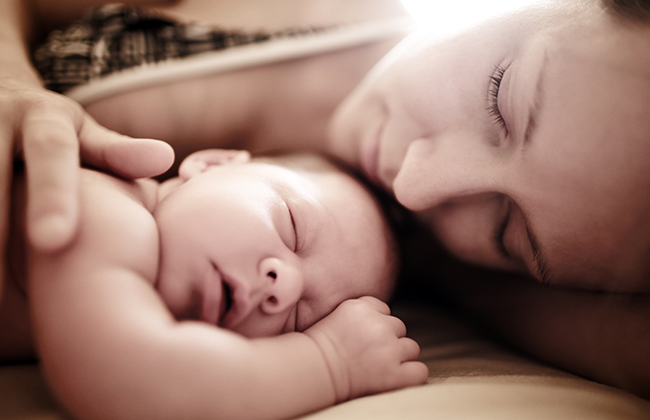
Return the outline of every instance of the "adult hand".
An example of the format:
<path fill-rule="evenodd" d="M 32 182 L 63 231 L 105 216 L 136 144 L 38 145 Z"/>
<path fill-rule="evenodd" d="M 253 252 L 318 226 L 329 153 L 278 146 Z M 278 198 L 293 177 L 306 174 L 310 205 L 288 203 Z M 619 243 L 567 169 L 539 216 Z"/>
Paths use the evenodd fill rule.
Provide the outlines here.
<path fill-rule="evenodd" d="M 132 142 L 123 137 L 99 127 L 80 107 L 64 97 L 45 90 L 29 58 L 28 51 L 29 43 L 39 31 L 55 22 L 64 23 L 62 12 L 70 19 L 77 17 L 91 4 L 99 4 L 101 0 L 82 2 L 3 0 L 0 4 L 0 254 L 4 255 L 6 243 L 13 164 L 16 155 L 22 153 L 26 161 L 28 176 L 28 205 L 27 226 L 30 243 L 38 249 L 53 251 L 65 246 L 74 235 L 77 221 L 77 180 L 80 145 L 82 158 L 99 167 L 115 171 L 126 176 L 141 176 L 159 174 L 173 160 L 170 147 L 149 141 Z M 0 300 L 2 296 L 4 261 L 0 258 Z M 150 0 L 133 0 L 145 2 Z"/>
<path fill-rule="evenodd" d="M 335 311 L 304 332 L 317 344 L 324 356 L 330 371 L 338 402 L 363 395 L 381 392 L 424 383 L 428 377 L 428 369 L 424 363 L 416 361 L 420 350 L 418 344 L 413 340 L 406 337 L 406 327 L 402 321 L 390 315 L 389 306 L 374 297 L 364 297 L 343 302 Z"/>
<path fill-rule="evenodd" d="M 157 175 L 167 170 L 173 162 L 173 151 L 169 145 L 159 141 L 142 139 L 137 140 L 120 135 L 100 126 L 75 102 L 61 95 L 31 86 L 21 86 L 0 82 L 0 141 L 4 144 L 14 141 L 15 153 L 22 156 L 25 162 L 27 183 L 27 233 L 30 244 L 36 248 L 45 251 L 56 251 L 68 243 L 76 231 L 78 212 L 78 189 L 79 157 L 88 165 L 128 178 L 136 178 Z M 6 176 L 3 182 L 9 182 Z"/>

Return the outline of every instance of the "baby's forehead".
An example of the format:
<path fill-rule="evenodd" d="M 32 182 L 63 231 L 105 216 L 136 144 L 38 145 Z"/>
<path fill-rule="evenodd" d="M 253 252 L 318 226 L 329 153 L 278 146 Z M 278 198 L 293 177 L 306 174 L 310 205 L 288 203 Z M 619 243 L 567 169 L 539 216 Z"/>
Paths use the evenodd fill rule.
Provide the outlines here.
<path fill-rule="evenodd" d="M 337 161 L 321 155 L 310 153 L 293 153 L 288 154 L 254 157 L 250 163 L 267 165 L 285 170 L 288 177 L 308 188 L 312 192 L 319 192 L 331 196 L 339 196 L 353 201 L 358 199 L 375 201 L 374 195 L 368 184 L 351 168 Z"/>
<path fill-rule="evenodd" d="M 347 217 L 352 212 L 358 211 L 367 215 L 358 220 L 368 221 L 373 218 L 379 224 L 374 226 L 381 239 L 387 246 L 384 262 L 386 269 L 383 276 L 376 277 L 371 284 L 365 285 L 371 288 L 363 292 L 385 300 L 392 296 L 399 269 L 399 244 L 396 236 L 397 222 L 391 215 L 397 207 L 395 200 L 386 193 L 373 186 L 355 171 L 344 164 L 325 156 L 314 154 L 297 154 L 280 157 L 277 161 L 277 165 L 300 173 L 328 191 L 330 195 L 329 205 L 345 209 L 345 211 L 336 213 L 341 217 Z M 373 213 L 375 217 L 369 215 Z"/>
<path fill-rule="evenodd" d="M 297 153 L 289 153 L 265 155 L 254 157 L 251 162 L 256 162 L 265 163 L 277 166 L 306 175 L 331 174 L 342 174 L 352 177 L 350 169 L 345 168 L 340 164 L 324 156 L 313 153 L 295 152 Z"/>
<path fill-rule="evenodd" d="M 347 291 L 356 295 L 371 295 L 383 300 L 388 300 L 394 290 L 399 264 L 398 244 L 394 232 L 395 227 L 390 223 L 387 209 L 381 198 L 377 196 L 377 191 L 343 164 L 320 155 L 299 153 L 295 154 L 259 158 L 255 161 L 276 165 L 304 177 L 308 183 L 313 182 L 324 196 L 320 196 L 319 203 L 327 208 L 329 216 L 339 220 L 341 226 L 348 226 L 349 219 L 366 226 L 359 231 L 344 231 L 356 237 L 355 241 L 367 243 L 367 239 L 381 244 L 379 248 L 359 247 L 355 246 L 352 248 L 371 253 L 382 249 L 380 258 L 383 268 L 381 275 L 374 275 L 371 279 L 364 282 L 353 282 L 346 285 Z M 349 241 L 343 240 L 338 247 L 345 246 Z M 352 265 L 349 270 L 361 269 Z"/>

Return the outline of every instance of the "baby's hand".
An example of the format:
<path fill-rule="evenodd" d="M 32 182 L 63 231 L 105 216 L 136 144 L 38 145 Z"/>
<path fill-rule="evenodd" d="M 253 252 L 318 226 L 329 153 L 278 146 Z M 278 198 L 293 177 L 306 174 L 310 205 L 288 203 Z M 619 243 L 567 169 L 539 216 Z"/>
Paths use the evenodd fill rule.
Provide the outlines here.
<path fill-rule="evenodd" d="M 76 103 L 68 98 L 37 86 L 5 79 L 0 82 L 0 121 L 5 129 L 0 134 L 2 144 L 7 145 L 13 142 L 14 153 L 22 156 L 25 162 L 27 178 L 27 234 L 32 246 L 45 251 L 54 251 L 66 245 L 76 232 L 78 212 L 78 178 L 80 157 L 87 164 L 129 178 L 135 178 L 158 175 L 168 169 L 173 162 L 173 150 L 166 143 L 150 140 L 137 140 L 120 135 L 101 126 Z M 0 179 L 6 186 L 11 179 Z M 13 159 L 6 155 L 1 159 Z M 12 149 L 4 148 L 5 154 Z"/>
<path fill-rule="evenodd" d="M 391 315 L 388 305 L 373 297 L 363 297 L 359 299 L 345 301 L 333 312 L 304 332 L 314 340 L 323 354 L 331 374 L 338 402 L 356 397 L 424 383 L 428 376 L 428 369 L 424 363 L 416 361 L 420 350 L 418 344 L 413 340 L 406 337 L 406 327 L 402 321 Z"/>

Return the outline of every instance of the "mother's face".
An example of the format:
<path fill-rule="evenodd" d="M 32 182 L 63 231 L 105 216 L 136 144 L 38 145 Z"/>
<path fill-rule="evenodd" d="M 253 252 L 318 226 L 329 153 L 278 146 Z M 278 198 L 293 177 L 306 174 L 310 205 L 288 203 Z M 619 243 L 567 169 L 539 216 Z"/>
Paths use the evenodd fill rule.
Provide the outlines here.
<path fill-rule="evenodd" d="M 334 153 L 353 164 L 360 165 L 369 176 L 393 191 L 400 202 L 421 215 L 450 250 L 464 260 L 498 268 L 525 270 L 547 283 L 597 289 L 623 291 L 650 291 L 650 72 L 650 25 L 623 24 L 591 2 L 569 0 L 526 9 L 498 18 L 452 38 L 439 41 L 425 36 L 413 37 L 388 56 L 339 109 L 333 121 L 330 147 Z"/>

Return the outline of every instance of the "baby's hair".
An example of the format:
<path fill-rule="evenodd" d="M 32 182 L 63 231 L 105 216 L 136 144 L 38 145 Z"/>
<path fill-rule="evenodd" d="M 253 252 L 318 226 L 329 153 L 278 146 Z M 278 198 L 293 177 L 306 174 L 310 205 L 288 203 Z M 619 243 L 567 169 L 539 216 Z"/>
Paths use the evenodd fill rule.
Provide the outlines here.
<path fill-rule="evenodd" d="M 391 260 L 387 261 L 389 268 L 388 277 L 390 281 L 391 287 L 387 294 L 391 296 L 395 293 L 396 282 L 403 270 L 403 243 L 402 233 L 412 222 L 412 215 L 403 207 L 387 192 L 373 184 L 359 171 L 332 156 L 310 152 L 300 152 L 272 151 L 254 157 L 263 159 L 267 157 L 272 158 L 272 162 L 288 169 L 316 174 L 334 168 L 355 179 L 366 190 L 376 203 L 386 227 L 386 231 L 388 250 Z"/>
<path fill-rule="evenodd" d="M 603 5 L 609 10 L 613 12 L 618 16 L 635 21 L 645 23 L 650 23 L 650 0 L 601 0 Z"/>

